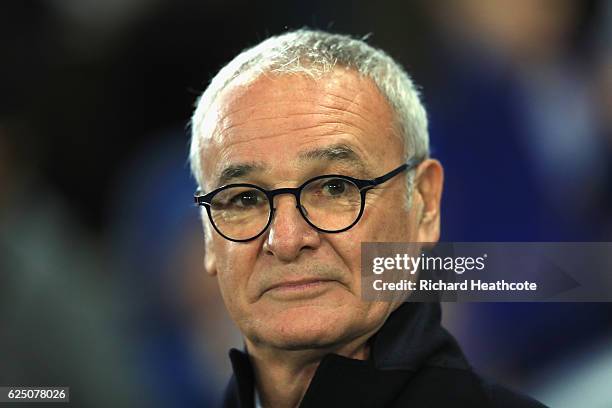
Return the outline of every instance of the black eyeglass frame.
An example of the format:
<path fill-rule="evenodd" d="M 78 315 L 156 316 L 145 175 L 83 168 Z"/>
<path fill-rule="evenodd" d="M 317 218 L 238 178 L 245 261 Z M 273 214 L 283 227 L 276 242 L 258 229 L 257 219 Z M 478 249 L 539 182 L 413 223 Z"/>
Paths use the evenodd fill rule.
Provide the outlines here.
<path fill-rule="evenodd" d="M 317 231 L 325 233 L 338 233 L 346 231 L 353 227 L 362 217 L 365 207 L 365 201 L 366 193 L 371 189 L 389 180 L 399 174 L 405 171 L 410 171 L 421 163 L 423 159 L 412 159 L 393 170 L 379 177 L 367 180 L 354 178 L 349 176 L 335 174 L 321 175 L 310 179 L 306 181 L 299 186 L 294 188 L 282 188 L 271 190 L 267 190 L 257 185 L 246 183 L 240 183 L 224 185 L 204 195 L 202 195 L 198 189 L 194 195 L 194 202 L 199 206 L 204 206 L 207 211 L 209 219 L 214 229 L 225 239 L 235 242 L 247 242 L 255 239 L 262 235 L 269 227 L 273 218 L 275 210 L 273 202 L 275 196 L 285 194 L 290 194 L 294 196 L 296 200 L 296 207 L 306 222 Z M 300 202 L 301 193 L 305 186 L 314 181 L 326 178 L 336 178 L 345 179 L 356 185 L 360 192 L 361 197 L 360 210 L 355 220 L 347 227 L 337 230 L 325 230 L 315 225 L 308 219 Z M 270 208 L 268 220 L 266 224 L 258 234 L 250 238 L 244 239 L 237 239 L 231 238 L 222 233 L 215 224 L 211 212 L 211 203 L 214 196 L 220 192 L 233 187 L 246 187 L 253 188 L 261 192 L 267 197 Z"/>

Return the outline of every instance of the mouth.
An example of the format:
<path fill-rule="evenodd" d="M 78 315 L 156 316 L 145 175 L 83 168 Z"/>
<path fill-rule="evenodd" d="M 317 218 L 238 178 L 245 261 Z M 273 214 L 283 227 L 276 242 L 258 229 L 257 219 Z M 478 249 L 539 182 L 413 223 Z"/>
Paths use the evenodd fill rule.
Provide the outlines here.
<path fill-rule="evenodd" d="M 311 297 L 319 294 L 328 289 L 333 284 L 337 283 L 337 281 L 332 279 L 314 278 L 310 278 L 308 279 L 303 279 L 280 282 L 269 287 L 264 293 L 283 298 L 296 298 Z"/>

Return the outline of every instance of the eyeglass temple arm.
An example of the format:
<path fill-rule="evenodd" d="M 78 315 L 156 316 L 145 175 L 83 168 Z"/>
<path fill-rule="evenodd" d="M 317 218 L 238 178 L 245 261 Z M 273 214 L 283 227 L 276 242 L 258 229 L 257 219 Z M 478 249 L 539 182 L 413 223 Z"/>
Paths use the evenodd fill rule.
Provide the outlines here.
<path fill-rule="evenodd" d="M 372 180 L 372 187 L 383 183 L 397 175 L 402 172 L 406 170 L 410 170 L 420 163 L 422 160 L 414 158 L 408 161 L 397 168 L 386 174 L 382 176 L 376 178 Z"/>

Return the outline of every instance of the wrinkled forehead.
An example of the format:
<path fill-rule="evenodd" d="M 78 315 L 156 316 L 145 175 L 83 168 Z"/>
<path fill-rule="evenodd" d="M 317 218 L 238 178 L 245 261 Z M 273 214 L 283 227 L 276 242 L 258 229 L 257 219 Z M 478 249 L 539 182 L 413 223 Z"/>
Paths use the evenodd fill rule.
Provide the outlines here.
<path fill-rule="evenodd" d="M 341 147 L 344 152 L 339 157 L 354 159 L 365 167 L 373 167 L 377 163 L 394 160 L 393 164 L 400 160 L 403 152 L 403 142 L 396 128 L 393 111 L 372 81 L 348 70 L 336 70 L 324 77 L 315 79 L 301 74 L 263 75 L 252 81 L 236 81 L 220 93 L 207 113 L 201 128 L 200 154 L 204 179 L 214 183 L 228 166 L 251 165 L 271 172 L 293 166 L 303 166 L 307 158 L 314 160 L 334 157 L 324 154 L 325 150 Z"/>

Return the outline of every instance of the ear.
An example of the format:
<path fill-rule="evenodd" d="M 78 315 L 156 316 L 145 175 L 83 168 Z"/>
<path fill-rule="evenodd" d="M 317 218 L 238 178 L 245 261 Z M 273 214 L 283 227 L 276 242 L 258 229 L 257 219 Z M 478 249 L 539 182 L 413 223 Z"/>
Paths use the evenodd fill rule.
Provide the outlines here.
<path fill-rule="evenodd" d="M 212 276 L 216 276 L 217 274 L 216 261 L 214 252 L 210 248 L 211 245 L 209 244 L 210 238 L 206 238 L 207 243 L 206 244 L 204 264 L 205 269 L 208 274 Z"/>
<path fill-rule="evenodd" d="M 204 267 L 207 273 L 212 276 L 217 276 L 216 255 L 213 246 L 212 240 L 212 236 L 213 232 L 210 224 L 205 213 L 201 213 L 201 219 L 203 227 L 204 237 L 205 252 L 204 261 Z"/>
<path fill-rule="evenodd" d="M 432 159 L 427 159 L 418 166 L 415 178 L 415 191 L 419 199 L 414 202 L 415 205 L 419 204 L 417 208 L 418 236 L 418 242 L 438 242 L 440 233 L 440 209 L 443 184 L 443 169 L 439 161 Z"/>

